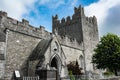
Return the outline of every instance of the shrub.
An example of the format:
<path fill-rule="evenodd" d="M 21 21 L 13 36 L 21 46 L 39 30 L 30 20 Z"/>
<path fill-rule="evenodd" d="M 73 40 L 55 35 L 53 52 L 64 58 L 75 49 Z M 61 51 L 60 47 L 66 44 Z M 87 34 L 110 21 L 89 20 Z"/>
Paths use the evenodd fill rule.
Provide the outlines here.
<path fill-rule="evenodd" d="M 75 63 L 75 61 L 71 62 L 67 65 L 68 69 L 68 71 L 71 71 L 73 75 L 82 75 L 84 73 L 81 72 L 82 68 L 79 68 L 79 63 L 78 65 L 77 59 Z"/>
<path fill-rule="evenodd" d="M 109 76 L 114 75 L 114 73 L 109 71 L 107 71 L 103 73 L 105 76 Z"/>

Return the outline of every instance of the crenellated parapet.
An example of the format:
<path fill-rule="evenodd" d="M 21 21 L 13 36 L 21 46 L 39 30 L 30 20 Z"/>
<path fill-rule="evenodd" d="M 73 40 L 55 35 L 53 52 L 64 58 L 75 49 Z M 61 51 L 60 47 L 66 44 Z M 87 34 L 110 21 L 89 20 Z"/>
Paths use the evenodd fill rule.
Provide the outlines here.
<path fill-rule="evenodd" d="M 81 18 L 85 18 L 87 22 L 93 24 L 97 24 L 97 20 L 95 16 L 91 17 L 86 17 L 84 13 L 84 8 L 81 6 L 80 5 L 77 9 L 75 6 L 74 11 L 74 15 L 73 13 L 72 17 L 68 16 L 66 18 L 62 18 L 60 21 L 58 15 L 52 17 L 53 29 L 53 33 L 55 28 L 56 29 L 59 27 L 61 27 L 73 25 L 79 22 L 80 23 L 81 22 Z"/>
<path fill-rule="evenodd" d="M 84 13 L 84 9 L 81 5 L 78 7 L 74 7 L 74 12 L 72 16 L 71 17 L 69 16 L 65 17 L 67 18 L 62 18 L 60 21 L 58 15 L 52 17 L 52 31 L 55 35 L 56 33 L 58 37 L 59 35 L 62 39 L 61 40 L 61 45 L 62 43 L 65 44 L 65 40 L 63 38 L 67 36 L 67 37 L 70 39 L 66 41 L 70 42 L 70 43 L 66 45 L 72 44 L 71 43 L 71 40 L 76 40 L 77 44 L 80 45 L 81 45 L 82 41 L 83 43 L 84 34 L 88 33 L 86 34 L 89 34 L 86 36 L 90 36 L 91 40 L 95 40 L 97 36 L 98 30 L 97 24 L 97 20 L 95 16 L 91 17 L 86 17 Z M 73 44 L 70 46 L 75 45 L 75 43 Z M 93 34 L 94 33 L 96 34 Z"/>
<path fill-rule="evenodd" d="M 58 35 L 57 37 L 60 43 L 64 46 L 65 46 L 78 49 L 81 50 L 83 50 L 83 42 L 80 43 L 80 45 L 74 37 L 74 39 L 67 37 L 69 36 L 62 37 Z"/>
<path fill-rule="evenodd" d="M 83 21 L 83 25 L 87 27 L 83 27 L 83 33 L 86 33 L 87 30 L 87 34 L 89 34 L 90 39 L 94 41 L 96 41 L 97 38 L 98 40 L 98 30 L 97 19 L 94 15 L 93 17 L 85 17 L 85 19 Z"/>
<path fill-rule="evenodd" d="M 58 15 L 52 17 L 53 25 L 57 27 L 58 26 L 67 26 L 72 25 L 76 23 L 80 20 L 83 15 L 84 17 L 84 8 L 80 6 L 77 8 L 75 6 L 74 11 L 74 15 L 73 13 L 72 17 L 68 16 L 66 18 L 62 18 L 61 20 L 58 19 Z"/>
<path fill-rule="evenodd" d="M 93 17 L 86 17 L 86 21 L 91 24 L 96 25 L 97 25 L 97 19 L 94 15 Z"/>
<path fill-rule="evenodd" d="M 8 17 L 6 12 L 4 12 L 0 11 L 0 28 L 7 29 L 18 32 L 28 35 L 40 38 L 45 38 L 50 37 L 50 32 L 46 31 L 45 28 L 46 27 L 41 26 L 38 28 L 35 27 L 30 25 L 29 23 L 30 22 L 24 19 L 21 20 L 23 21 L 19 21 L 15 19 Z"/>
<path fill-rule="evenodd" d="M 61 20 L 58 19 L 58 15 L 52 17 L 53 25 L 53 26 L 57 26 L 55 27 L 60 26 L 67 26 L 75 24 L 76 22 L 80 22 L 78 21 L 82 18 L 80 17 L 85 17 L 84 12 L 84 8 L 80 5 L 77 9 L 75 6 L 74 11 L 74 15 L 73 13 L 72 17 L 68 16 L 66 18 L 62 18 Z"/>
<path fill-rule="evenodd" d="M 79 8 L 75 7 L 74 10 L 74 12 L 72 16 L 73 17 L 68 16 L 65 18 L 61 18 L 63 19 L 59 20 L 58 15 L 52 17 L 52 32 L 55 33 L 55 30 L 57 34 L 62 37 L 67 36 L 70 38 L 75 39 L 76 39 L 76 40 L 80 45 L 82 41 L 82 27 L 81 29 L 82 25 L 81 23 L 82 21 L 81 22 L 82 18 L 85 18 L 84 12 L 84 8 L 81 6 L 77 7 Z"/>
<path fill-rule="evenodd" d="M 3 11 L 0 11 L 0 16 L 3 16 L 7 17 L 7 13 Z"/>

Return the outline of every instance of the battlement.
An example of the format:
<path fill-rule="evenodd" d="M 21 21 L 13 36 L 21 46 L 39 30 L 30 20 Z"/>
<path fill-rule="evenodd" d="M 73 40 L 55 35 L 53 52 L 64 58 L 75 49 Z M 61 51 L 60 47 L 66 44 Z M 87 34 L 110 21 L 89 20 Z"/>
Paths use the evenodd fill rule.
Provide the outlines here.
<path fill-rule="evenodd" d="M 81 6 L 81 5 L 77 8 L 78 7 L 74 7 L 74 15 L 75 13 L 77 15 L 78 13 L 78 17 L 80 13 L 83 17 L 84 15 L 84 7 Z"/>
<path fill-rule="evenodd" d="M 83 29 L 83 27 L 87 27 L 85 28 L 90 30 L 88 31 L 97 31 L 97 20 L 95 16 L 91 17 L 86 17 L 84 13 L 84 9 L 81 5 L 77 8 L 78 7 L 74 7 L 74 12 L 72 16 L 73 17 L 67 16 L 66 18 L 62 18 L 60 21 L 58 15 L 53 16 L 52 19 L 52 31 L 53 33 L 58 35 L 59 36 L 63 37 L 68 36 L 68 39 L 69 37 L 71 41 L 72 40 L 77 39 L 75 40 L 79 43 L 77 44 L 81 44 L 81 43 L 83 40 L 83 32 L 85 32 Z M 62 40 L 64 41 L 63 38 Z"/>
<path fill-rule="evenodd" d="M 89 23 L 98 25 L 97 24 L 97 19 L 94 15 L 93 17 L 86 17 L 86 21 Z"/>
<path fill-rule="evenodd" d="M 84 8 L 80 5 L 77 9 L 77 7 L 74 7 L 74 12 L 72 16 L 73 17 L 67 16 L 66 18 L 62 18 L 61 20 L 58 19 L 58 15 L 53 16 L 52 19 L 52 28 L 53 26 L 52 31 L 54 34 L 56 30 L 56 33 L 62 37 L 68 36 L 70 39 L 71 40 L 77 39 L 76 40 L 80 45 L 82 41 L 82 30 L 81 25 L 82 27 L 82 20 L 81 22 L 82 18 L 85 18 L 84 12 Z"/>
<path fill-rule="evenodd" d="M 78 49 L 83 50 L 83 42 L 79 43 L 77 42 L 76 38 L 69 38 L 69 36 L 66 36 L 62 37 L 58 35 L 57 37 L 59 41 L 61 44 L 61 45 L 70 47 Z"/>
<path fill-rule="evenodd" d="M 29 25 L 29 21 L 24 19 L 22 19 L 22 23 L 26 25 Z"/>
<path fill-rule="evenodd" d="M 80 5 L 78 8 L 74 7 L 74 15 L 73 13 L 72 17 L 68 16 L 66 18 L 62 18 L 60 21 L 58 15 L 53 16 L 52 18 L 53 22 L 53 27 L 55 24 L 56 28 L 58 26 L 67 26 L 72 25 L 76 23 L 81 21 L 81 18 L 86 18 L 86 20 L 87 22 L 93 24 L 91 23 L 96 24 L 97 24 L 97 20 L 95 16 L 91 17 L 86 17 L 84 13 L 84 8 Z"/>
<path fill-rule="evenodd" d="M 58 15 L 56 15 L 52 17 L 53 23 L 54 24 L 62 26 L 68 26 L 74 24 L 80 20 L 82 18 L 80 17 L 85 17 L 84 12 L 84 8 L 80 5 L 78 8 L 74 7 L 74 15 L 73 13 L 72 17 L 68 16 L 66 18 L 62 18 L 61 20 L 58 19 Z"/>
<path fill-rule="evenodd" d="M 0 16 L 3 16 L 7 17 L 7 13 L 3 11 L 0 11 Z"/>
<path fill-rule="evenodd" d="M 38 28 L 35 27 L 30 25 L 28 20 L 22 19 L 22 21 L 19 21 L 15 19 L 8 17 L 6 12 L 4 12 L 0 11 L 0 17 L 1 15 L 0 20 L 0 25 L 1 23 L 0 28 L 5 28 L 6 30 L 6 28 L 10 30 L 16 31 L 22 33 L 32 36 L 43 38 L 47 37 L 45 38 L 50 37 L 51 34 L 49 34 L 51 33 L 47 31 L 46 32 L 45 27 L 41 26 Z"/>

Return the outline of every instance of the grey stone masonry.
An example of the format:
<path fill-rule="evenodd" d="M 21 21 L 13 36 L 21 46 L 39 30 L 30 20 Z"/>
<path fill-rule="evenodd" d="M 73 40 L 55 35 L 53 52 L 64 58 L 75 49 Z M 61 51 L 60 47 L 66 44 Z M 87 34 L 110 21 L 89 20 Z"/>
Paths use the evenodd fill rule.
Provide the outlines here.
<path fill-rule="evenodd" d="M 45 38 L 50 37 L 50 32 L 46 31 L 45 28 L 46 27 L 40 26 L 40 28 L 36 28 L 33 26 L 29 25 L 29 21 L 28 21 L 24 19 L 22 19 L 22 22 L 19 21 L 12 18 L 8 17 L 6 12 L 4 12 L 0 11 L 0 28 L 6 29 L 6 28 L 11 30 L 19 32 L 25 34 L 36 37 Z"/>
<path fill-rule="evenodd" d="M 61 78 L 66 76 L 68 75 L 67 64 L 68 64 L 72 61 L 73 62 L 77 60 L 84 73 L 90 73 L 95 72 L 93 66 L 91 62 L 94 51 L 93 51 L 97 44 L 99 39 L 98 36 L 98 29 L 97 20 L 95 16 L 91 17 L 86 17 L 84 13 L 84 8 L 81 6 L 77 7 L 74 8 L 74 12 L 71 18 L 70 16 L 69 16 L 60 20 L 58 19 L 58 15 L 52 17 L 52 33 L 47 31 L 46 31 L 44 26 L 41 26 L 38 28 L 35 27 L 30 25 L 28 20 L 22 19 L 22 21 L 21 21 L 8 17 L 7 13 L 2 11 L 0 11 L 0 80 L 15 80 L 15 71 L 19 71 L 21 77 L 26 76 L 36 76 L 36 70 L 48 69 L 54 69 L 54 66 L 58 72 L 57 73 Z"/>
<path fill-rule="evenodd" d="M 58 19 L 58 15 L 52 17 L 52 31 L 55 35 L 56 33 L 57 38 L 60 40 L 60 44 L 71 47 L 83 50 L 83 52 L 85 60 L 85 67 L 86 71 L 93 71 L 93 64 L 91 63 L 92 57 L 92 56 L 94 53 L 94 51 L 93 51 L 95 47 L 99 40 L 98 35 L 98 29 L 97 20 L 95 16 L 91 17 L 86 17 L 84 13 L 84 8 L 81 6 L 80 5 L 77 9 L 75 6 L 74 10 L 74 14 L 73 14 L 71 19 L 69 15 L 67 18 L 62 18 L 62 20 L 60 20 Z"/>

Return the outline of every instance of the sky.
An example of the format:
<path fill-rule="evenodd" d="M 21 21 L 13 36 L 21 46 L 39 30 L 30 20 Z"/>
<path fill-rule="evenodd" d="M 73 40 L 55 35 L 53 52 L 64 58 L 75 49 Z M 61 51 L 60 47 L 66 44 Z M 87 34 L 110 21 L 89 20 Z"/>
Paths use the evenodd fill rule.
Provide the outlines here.
<path fill-rule="evenodd" d="M 21 21 L 23 18 L 28 20 L 30 24 L 36 27 L 39 27 L 41 25 L 45 27 L 50 33 L 52 29 L 52 16 L 58 14 L 59 19 L 60 19 L 67 16 L 72 16 L 72 15 L 74 12 L 74 7 L 78 7 L 80 5 L 84 6 L 85 11 L 85 15 L 89 17 L 95 15 L 97 18 L 99 32 L 99 36 L 102 36 L 108 33 L 112 33 L 116 34 L 120 36 L 120 0 L 0 0 L 0 10 L 3 11 L 7 12 L 9 16 L 18 20 Z"/>

